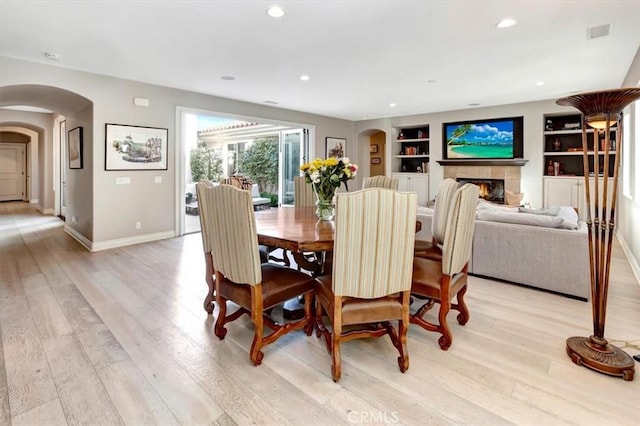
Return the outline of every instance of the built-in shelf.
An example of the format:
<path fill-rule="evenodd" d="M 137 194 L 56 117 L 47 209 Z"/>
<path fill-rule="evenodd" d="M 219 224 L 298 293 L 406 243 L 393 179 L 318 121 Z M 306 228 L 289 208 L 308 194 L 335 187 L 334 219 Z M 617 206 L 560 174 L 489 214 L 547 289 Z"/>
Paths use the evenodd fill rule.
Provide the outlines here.
<path fill-rule="evenodd" d="M 479 159 L 449 159 L 447 160 L 437 160 L 438 163 L 443 166 L 524 166 L 529 160 L 523 159 L 489 159 L 485 160 Z"/>

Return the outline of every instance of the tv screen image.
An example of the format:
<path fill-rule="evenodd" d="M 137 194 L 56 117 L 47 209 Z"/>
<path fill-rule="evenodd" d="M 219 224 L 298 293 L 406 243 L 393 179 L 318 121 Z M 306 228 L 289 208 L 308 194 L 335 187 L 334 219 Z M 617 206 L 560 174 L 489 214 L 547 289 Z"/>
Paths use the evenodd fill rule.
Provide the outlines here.
<path fill-rule="evenodd" d="M 497 120 L 478 120 L 474 122 L 454 123 L 444 123 L 444 134 L 446 138 L 446 159 L 514 159 L 514 143 L 515 119 L 499 119 Z"/>

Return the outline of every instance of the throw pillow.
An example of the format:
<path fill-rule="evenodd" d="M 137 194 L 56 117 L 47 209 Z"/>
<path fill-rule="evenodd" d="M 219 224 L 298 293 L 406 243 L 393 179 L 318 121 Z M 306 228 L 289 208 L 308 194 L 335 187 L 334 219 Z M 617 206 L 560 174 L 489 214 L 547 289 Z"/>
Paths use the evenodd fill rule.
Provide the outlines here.
<path fill-rule="evenodd" d="M 523 213 L 534 214 L 553 216 L 557 216 L 560 210 L 560 207 L 555 206 L 548 208 L 536 209 L 521 207 L 519 208 L 519 212 Z"/>
<path fill-rule="evenodd" d="M 486 210 L 479 210 L 477 216 L 478 220 L 490 221 L 525 225 L 545 227 L 553 228 L 557 228 L 562 224 L 564 219 L 560 217 L 530 214 L 523 214 L 516 211 L 515 212 L 493 211 L 484 209 Z"/>
<path fill-rule="evenodd" d="M 563 220 L 559 227 L 559 228 L 564 229 L 575 230 L 579 228 L 578 219 L 578 215 L 574 208 L 569 206 L 562 206 L 557 208 L 559 209 L 557 216 Z"/>

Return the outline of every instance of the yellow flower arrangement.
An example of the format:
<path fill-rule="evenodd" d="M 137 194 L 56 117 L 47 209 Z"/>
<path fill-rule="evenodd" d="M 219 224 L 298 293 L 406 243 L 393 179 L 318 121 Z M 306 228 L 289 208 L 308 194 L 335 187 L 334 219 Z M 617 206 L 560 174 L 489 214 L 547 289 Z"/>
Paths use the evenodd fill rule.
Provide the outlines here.
<path fill-rule="evenodd" d="M 300 169 L 304 174 L 306 182 L 311 185 L 319 200 L 323 202 L 331 202 L 336 190 L 342 183 L 348 191 L 347 181 L 355 178 L 358 170 L 358 166 L 350 162 L 349 158 L 345 157 L 341 158 L 330 157 L 326 159 L 317 158 L 310 162 L 302 165 Z"/>

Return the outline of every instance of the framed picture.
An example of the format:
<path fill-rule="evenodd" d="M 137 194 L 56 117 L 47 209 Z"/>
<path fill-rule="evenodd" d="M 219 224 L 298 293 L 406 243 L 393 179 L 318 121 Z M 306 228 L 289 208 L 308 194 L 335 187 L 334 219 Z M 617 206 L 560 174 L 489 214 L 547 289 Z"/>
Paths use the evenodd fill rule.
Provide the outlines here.
<path fill-rule="evenodd" d="M 381 164 L 381 158 L 379 157 L 372 157 L 371 160 L 371 164 L 378 165 L 376 164 Z"/>
<path fill-rule="evenodd" d="M 70 169 L 83 169 L 83 152 L 82 127 L 76 127 L 68 132 L 67 143 L 69 166 Z"/>
<path fill-rule="evenodd" d="M 105 136 L 105 170 L 167 170 L 168 136 L 168 129 L 149 127 L 106 123 Z"/>
<path fill-rule="evenodd" d="M 345 148 L 346 144 L 346 139 L 343 138 L 327 137 L 325 139 L 325 158 L 333 157 L 340 158 L 344 157 L 346 152 Z"/>
<path fill-rule="evenodd" d="M 370 147 L 370 153 L 378 153 L 378 145 L 376 144 L 371 144 Z"/>

